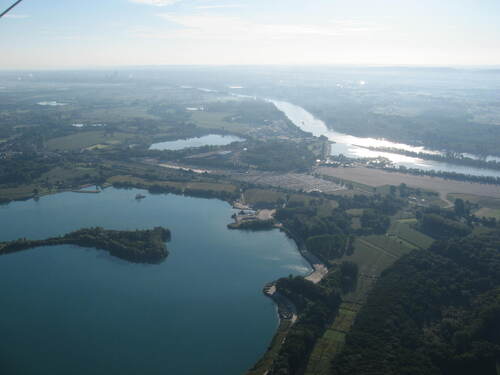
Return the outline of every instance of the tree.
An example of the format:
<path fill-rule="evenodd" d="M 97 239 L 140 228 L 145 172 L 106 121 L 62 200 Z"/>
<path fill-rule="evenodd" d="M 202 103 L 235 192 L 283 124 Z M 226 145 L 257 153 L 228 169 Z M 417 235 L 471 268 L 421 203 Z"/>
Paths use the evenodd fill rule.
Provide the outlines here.
<path fill-rule="evenodd" d="M 454 210 L 457 216 L 462 217 L 466 215 L 466 211 L 465 204 L 463 200 L 459 198 L 456 198 L 454 204 Z"/>

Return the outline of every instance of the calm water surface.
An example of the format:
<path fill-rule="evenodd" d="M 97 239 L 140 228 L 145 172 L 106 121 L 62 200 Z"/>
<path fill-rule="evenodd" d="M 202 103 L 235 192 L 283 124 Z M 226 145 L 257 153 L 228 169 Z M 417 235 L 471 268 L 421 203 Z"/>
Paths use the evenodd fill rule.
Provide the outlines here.
<path fill-rule="evenodd" d="M 289 274 L 305 274 L 311 269 L 297 251 L 295 244 L 279 231 L 257 232 L 231 231 L 225 228 L 233 211 L 226 202 L 170 195 L 151 195 L 141 190 L 118 190 L 110 188 L 99 194 L 63 193 L 42 198 L 38 201 L 15 202 L 0 208 L 1 240 L 12 240 L 20 237 L 41 238 L 62 234 L 82 227 L 101 226 L 111 229 L 141 229 L 161 225 L 172 229 L 172 240 L 168 245 L 171 254 L 161 265 L 143 265 L 133 264 L 111 257 L 104 251 L 68 246 L 39 248 L 0 257 L 0 305 L 2 309 L 0 351 L 0 373 L 4 375 L 59 374 L 229 374 L 241 374 L 254 363 L 265 350 L 277 326 L 276 306 L 260 292 L 264 283 Z M 135 195 L 140 192 L 148 197 L 136 202 Z"/>
<path fill-rule="evenodd" d="M 206 146 L 222 146 L 230 144 L 234 142 L 241 142 L 245 140 L 235 136 L 210 134 L 205 136 L 193 138 L 157 143 L 151 145 L 150 150 L 180 150 L 188 148 L 192 148 Z"/>

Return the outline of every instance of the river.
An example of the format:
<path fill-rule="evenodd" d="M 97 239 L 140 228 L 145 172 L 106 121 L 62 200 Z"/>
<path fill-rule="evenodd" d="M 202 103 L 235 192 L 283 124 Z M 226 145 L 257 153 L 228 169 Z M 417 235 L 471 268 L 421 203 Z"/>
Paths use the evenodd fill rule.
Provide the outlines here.
<path fill-rule="evenodd" d="M 284 101 L 268 100 L 273 103 L 276 107 L 286 115 L 289 120 L 304 131 L 309 132 L 316 136 L 325 136 L 332 141 L 336 143 L 332 145 L 332 155 L 342 154 L 348 157 L 355 158 L 367 158 L 384 157 L 388 159 L 397 166 L 404 166 L 408 168 L 416 168 L 424 170 L 431 170 L 460 173 L 481 176 L 489 176 L 500 177 L 500 171 L 495 170 L 471 167 L 422 159 L 393 153 L 368 150 L 366 147 L 382 147 L 395 148 L 415 152 L 422 152 L 439 154 L 439 151 L 425 149 L 424 147 L 416 146 L 393 142 L 383 139 L 368 138 L 358 137 L 337 132 L 328 128 L 324 122 L 313 115 L 302 107 Z M 488 160 L 497 160 L 497 158 L 490 158 Z M 474 155 L 465 155 L 470 157 Z"/>
<path fill-rule="evenodd" d="M 169 257 L 159 265 L 132 264 L 112 257 L 103 251 L 70 246 L 46 247 L 0 256 L 0 305 L 2 309 L 0 351 L 0 367 L 2 375 L 69 374 L 77 375 L 90 374 L 124 375 L 149 374 L 203 375 L 214 374 L 243 374 L 264 353 L 276 329 L 278 322 L 275 304 L 261 293 L 265 283 L 290 274 L 307 274 L 311 268 L 300 255 L 294 242 L 277 230 L 258 232 L 234 231 L 226 228 L 234 211 L 227 203 L 219 200 L 195 198 L 173 195 L 152 195 L 142 190 L 123 190 L 108 188 L 98 194 L 61 193 L 43 197 L 38 201 L 31 200 L 0 206 L 1 240 L 11 240 L 21 237 L 39 239 L 62 234 L 84 227 L 101 226 L 110 229 L 145 229 L 160 225 L 172 229 L 172 241 L 168 243 Z M 139 193 L 147 196 L 138 202 L 134 197 Z"/>

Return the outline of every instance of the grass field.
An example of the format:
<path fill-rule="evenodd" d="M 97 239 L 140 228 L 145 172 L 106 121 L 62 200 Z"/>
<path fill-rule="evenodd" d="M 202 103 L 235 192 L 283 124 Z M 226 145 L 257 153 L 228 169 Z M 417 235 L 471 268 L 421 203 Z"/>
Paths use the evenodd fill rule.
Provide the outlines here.
<path fill-rule="evenodd" d="M 107 182 L 111 184 L 118 183 L 127 183 L 147 188 L 153 185 L 161 186 L 168 188 L 173 188 L 181 190 L 190 189 L 188 190 L 211 191 L 217 192 L 220 191 L 234 192 L 238 189 L 235 185 L 229 184 L 216 183 L 198 182 L 187 182 L 165 181 L 149 181 L 142 179 L 138 177 L 121 175 L 109 178 Z"/>
<path fill-rule="evenodd" d="M 223 130 L 243 134 L 252 128 L 248 125 L 236 122 L 230 122 L 225 119 L 232 114 L 229 113 L 217 112 L 196 111 L 191 114 L 191 118 L 194 124 L 201 128 L 205 128 Z"/>
<path fill-rule="evenodd" d="M 401 240 L 412 246 L 424 249 L 428 248 L 434 241 L 432 238 L 412 228 L 412 226 L 417 223 L 417 219 L 402 219 L 393 221 L 389 230 L 389 235 L 398 237 Z"/>
<path fill-rule="evenodd" d="M 500 220 L 500 209 L 494 209 L 490 208 L 484 207 L 474 213 L 476 216 L 481 217 L 492 217 L 496 219 L 496 220 Z"/>
<path fill-rule="evenodd" d="M 84 148 L 88 148 L 96 145 L 111 144 L 115 144 L 120 143 L 132 137 L 132 134 L 124 133 L 115 133 L 107 135 L 104 131 L 90 131 L 86 132 L 79 132 L 65 136 L 51 139 L 46 142 L 46 147 L 50 150 L 78 150 Z"/>
<path fill-rule="evenodd" d="M 417 235 L 415 231 L 410 228 L 415 219 L 394 220 L 392 227 L 393 231 L 392 235 L 375 235 L 358 237 L 355 242 L 354 254 L 343 257 L 336 262 L 351 261 L 357 264 L 359 268 L 358 282 L 355 291 L 351 292 L 344 296 L 338 315 L 333 323 L 316 343 L 310 357 L 305 375 L 331 375 L 331 363 L 343 347 L 346 335 L 352 326 L 357 313 L 366 299 L 369 292 L 382 272 L 402 256 L 418 247 L 399 237 L 400 231 L 406 237 L 422 244 L 424 240 Z M 352 211 L 350 215 L 359 215 L 360 212 Z"/>
<path fill-rule="evenodd" d="M 448 200 L 453 201 L 456 199 L 462 199 L 462 200 L 477 204 L 482 207 L 490 208 L 495 209 L 500 209 L 500 198 L 493 198 L 486 196 L 482 196 L 470 194 L 452 194 L 454 193 L 448 195 Z"/>
<path fill-rule="evenodd" d="M 36 188 L 41 189 L 36 185 L 21 185 L 23 186 L 12 188 L 0 188 L 0 200 L 12 200 L 23 199 L 28 198 L 33 196 L 33 190 Z M 46 192 L 44 191 L 40 191 L 41 194 Z"/>
<path fill-rule="evenodd" d="M 161 118 L 148 113 L 148 106 L 140 105 L 123 105 L 121 106 L 115 106 L 93 109 L 85 111 L 81 120 L 81 122 L 88 123 L 98 123 L 123 122 L 130 121 L 130 119 L 142 119 L 157 120 Z"/>
<path fill-rule="evenodd" d="M 204 190 L 213 191 L 224 191 L 233 193 L 233 192 L 237 191 L 238 188 L 234 185 L 230 184 L 214 183 L 208 182 L 190 182 L 184 185 L 187 189 L 196 190 L 201 190 L 206 191 Z"/>
<path fill-rule="evenodd" d="M 372 277 L 377 277 L 382 271 L 393 263 L 397 257 L 374 244 L 370 242 L 369 237 L 372 241 L 376 237 L 382 237 L 384 241 L 386 236 L 370 236 L 368 237 L 358 237 L 354 244 L 354 251 L 352 255 L 346 255 L 337 262 L 341 263 L 343 261 L 350 261 L 356 263 L 359 268 L 359 274 L 366 275 Z"/>
<path fill-rule="evenodd" d="M 84 164 L 74 164 L 68 163 L 54 168 L 43 174 L 38 178 L 32 181 L 32 183 L 27 185 L 21 185 L 16 187 L 0 188 L 0 200 L 10 200 L 27 199 L 33 197 L 35 189 L 38 191 L 38 196 L 54 193 L 60 190 L 61 185 L 65 185 L 67 190 L 68 184 L 75 186 L 80 185 L 84 182 L 88 183 L 98 177 L 98 171 L 94 168 L 89 168 Z"/>
<path fill-rule="evenodd" d="M 345 211 L 347 214 L 353 217 L 361 217 L 363 215 L 364 211 L 364 209 L 349 209 Z"/>
<path fill-rule="evenodd" d="M 404 255 L 417 248 L 416 246 L 411 244 L 396 237 L 379 235 L 373 235 L 362 238 L 361 240 L 373 246 L 377 247 L 388 254 L 398 258 Z"/>
<path fill-rule="evenodd" d="M 317 342 L 310 356 L 305 375 L 331 375 L 331 362 L 344 346 L 346 333 L 349 331 L 354 322 L 357 312 L 358 305 L 355 310 L 352 309 L 353 305 L 348 303 L 342 303 L 339 309 L 338 315 L 331 326 L 326 331 L 322 337 Z"/>
<path fill-rule="evenodd" d="M 244 192 L 244 196 L 245 202 L 251 206 L 262 204 L 265 205 L 270 205 L 274 206 L 279 202 L 284 202 L 286 198 L 286 194 L 284 193 L 271 190 L 259 189 L 249 189 Z"/>
<path fill-rule="evenodd" d="M 351 215 L 351 228 L 355 230 L 361 229 L 362 228 L 361 219 L 360 219 L 364 212 L 364 209 L 350 209 L 345 211 L 350 217 Z"/>
<path fill-rule="evenodd" d="M 456 199 L 461 199 L 478 205 L 479 209 L 474 212 L 474 215 L 481 217 L 492 217 L 500 221 L 500 199 L 488 197 L 469 194 L 449 194 L 448 199 L 453 202 Z"/>
<path fill-rule="evenodd" d="M 288 199 L 287 204 L 292 207 L 299 205 L 306 207 L 311 206 L 315 206 L 317 209 L 317 216 L 323 217 L 331 215 L 332 210 L 339 207 L 338 202 L 332 199 L 317 198 L 317 197 L 305 194 L 291 194 Z"/>
<path fill-rule="evenodd" d="M 65 181 L 80 178 L 86 177 L 87 181 L 98 176 L 98 173 L 95 168 L 89 168 L 82 166 L 75 165 L 71 164 L 71 165 L 56 167 L 45 173 L 39 178 L 42 180 L 47 180 L 54 184 L 58 181 Z"/>
<path fill-rule="evenodd" d="M 493 198 L 479 195 L 469 194 L 462 194 L 452 193 L 447 195 L 450 201 L 455 201 L 455 199 L 462 199 L 462 200 L 477 204 L 483 207 L 500 208 L 500 198 Z"/>
<path fill-rule="evenodd" d="M 88 150 L 95 150 L 104 149 L 109 147 L 109 145 L 103 144 L 98 144 L 85 148 Z"/>
<path fill-rule="evenodd" d="M 368 292 L 383 270 L 391 265 L 401 256 L 412 250 L 415 247 L 411 247 L 406 244 L 402 245 L 396 240 L 390 237 L 382 235 L 376 236 L 366 236 L 358 237 L 354 244 L 354 251 L 352 255 L 345 255 L 340 259 L 335 262 L 339 264 L 344 261 L 350 261 L 356 263 L 358 266 L 360 276 L 356 290 L 346 295 L 344 300 L 355 303 L 363 303 Z"/>

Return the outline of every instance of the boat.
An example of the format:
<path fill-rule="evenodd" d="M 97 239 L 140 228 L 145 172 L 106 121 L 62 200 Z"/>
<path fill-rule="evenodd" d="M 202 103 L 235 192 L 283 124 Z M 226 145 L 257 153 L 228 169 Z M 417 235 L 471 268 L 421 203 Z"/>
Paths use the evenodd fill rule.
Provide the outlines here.
<path fill-rule="evenodd" d="M 141 194 L 137 194 L 135 197 L 136 200 L 140 200 L 146 198 L 146 196 Z"/>

